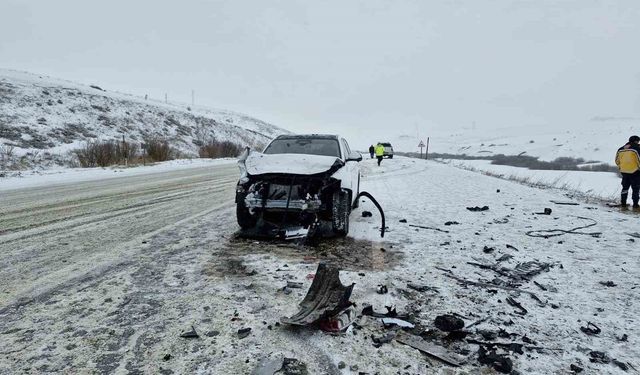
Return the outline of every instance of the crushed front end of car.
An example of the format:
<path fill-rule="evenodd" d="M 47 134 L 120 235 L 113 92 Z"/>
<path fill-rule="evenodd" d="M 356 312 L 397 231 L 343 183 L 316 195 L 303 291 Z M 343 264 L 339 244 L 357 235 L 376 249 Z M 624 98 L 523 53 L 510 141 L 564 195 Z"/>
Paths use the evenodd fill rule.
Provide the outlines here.
<path fill-rule="evenodd" d="M 241 176 L 236 189 L 236 211 L 238 224 L 246 234 L 292 239 L 316 235 L 319 228 L 331 228 L 331 234 L 345 235 L 348 230 L 348 216 L 350 212 L 351 196 L 341 186 L 341 181 L 333 176 L 345 163 L 338 158 L 313 155 L 267 155 L 246 150 L 239 160 Z"/>

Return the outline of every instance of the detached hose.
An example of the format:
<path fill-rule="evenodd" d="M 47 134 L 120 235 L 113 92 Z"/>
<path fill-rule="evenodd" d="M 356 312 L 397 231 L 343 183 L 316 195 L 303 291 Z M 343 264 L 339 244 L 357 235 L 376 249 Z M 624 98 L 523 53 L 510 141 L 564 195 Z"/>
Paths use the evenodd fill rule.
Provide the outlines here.
<path fill-rule="evenodd" d="M 385 228 L 386 228 L 385 223 L 385 216 L 383 211 L 381 207 L 374 197 L 369 193 L 364 191 L 362 192 L 361 192 L 357 195 L 356 199 L 358 199 L 363 196 L 369 198 L 374 205 L 376 206 L 379 211 L 381 215 L 382 223 L 380 231 L 381 233 L 381 238 L 384 238 Z"/>

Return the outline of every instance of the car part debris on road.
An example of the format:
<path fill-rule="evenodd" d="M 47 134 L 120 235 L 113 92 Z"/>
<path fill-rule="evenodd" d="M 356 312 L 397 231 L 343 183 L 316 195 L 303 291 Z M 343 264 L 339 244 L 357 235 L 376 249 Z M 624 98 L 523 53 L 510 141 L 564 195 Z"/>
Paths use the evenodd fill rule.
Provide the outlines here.
<path fill-rule="evenodd" d="M 434 321 L 435 326 L 442 331 L 449 332 L 454 331 L 461 330 L 465 325 L 463 320 L 453 315 L 449 314 L 444 314 L 446 315 L 441 315 L 436 317 Z"/>
<path fill-rule="evenodd" d="M 457 355 L 449 353 L 445 348 L 428 342 L 424 340 L 420 337 L 399 331 L 395 339 L 399 342 L 419 350 L 452 366 L 458 367 L 464 364 L 464 359 L 457 356 Z"/>
<path fill-rule="evenodd" d="M 180 337 L 185 338 L 199 338 L 199 336 L 194 326 L 191 326 L 191 330 L 188 331 L 181 334 Z"/>
<path fill-rule="evenodd" d="M 475 206 L 473 207 L 467 207 L 467 210 L 474 212 L 480 212 L 489 210 L 489 207 L 487 206 L 478 207 L 480 206 Z"/>
<path fill-rule="evenodd" d="M 365 305 L 362 311 L 362 315 L 366 315 L 379 318 L 383 318 L 390 317 L 407 320 L 409 316 L 403 315 L 399 315 L 397 312 L 395 307 L 389 306 L 385 306 L 387 313 L 383 313 L 375 312 L 371 305 Z"/>
<path fill-rule="evenodd" d="M 601 329 L 593 323 L 589 322 L 587 322 L 587 326 L 581 327 L 580 326 L 580 330 L 584 333 L 588 335 L 597 335 L 601 333 Z"/>
<path fill-rule="evenodd" d="M 302 302 L 299 304 L 300 308 L 299 312 L 288 318 L 285 317 L 281 318 L 281 322 L 286 324 L 303 326 L 312 324 L 322 319 L 334 316 L 351 305 L 350 298 L 354 285 L 344 286 L 340 281 L 338 268 L 324 263 L 320 263 L 317 269 L 311 286 Z"/>
<path fill-rule="evenodd" d="M 237 331 L 238 337 L 240 339 L 242 339 L 250 335 L 252 328 L 248 327 L 244 328 L 242 328 Z"/>

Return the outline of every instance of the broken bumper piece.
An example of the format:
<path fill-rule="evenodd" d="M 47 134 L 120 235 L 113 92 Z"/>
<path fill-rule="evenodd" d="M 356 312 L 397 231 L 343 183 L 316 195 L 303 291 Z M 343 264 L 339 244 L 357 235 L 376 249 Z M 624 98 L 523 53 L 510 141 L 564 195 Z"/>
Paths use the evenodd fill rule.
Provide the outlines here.
<path fill-rule="evenodd" d="M 302 302 L 299 304 L 300 308 L 299 312 L 289 318 L 285 317 L 281 318 L 281 322 L 285 324 L 304 326 L 312 324 L 325 319 L 339 321 L 340 323 L 332 324 L 331 327 L 337 327 L 345 324 L 351 320 L 348 316 L 353 316 L 353 313 L 347 313 L 346 310 L 351 305 L 350 298 L 354 285 L 344 286 L 339 279 L 339 268 L 323 263 L 319 263 L 316 274 L 311 286 Z M 340 313 L 344 313 L 348 315 L 344 320 Z"/>

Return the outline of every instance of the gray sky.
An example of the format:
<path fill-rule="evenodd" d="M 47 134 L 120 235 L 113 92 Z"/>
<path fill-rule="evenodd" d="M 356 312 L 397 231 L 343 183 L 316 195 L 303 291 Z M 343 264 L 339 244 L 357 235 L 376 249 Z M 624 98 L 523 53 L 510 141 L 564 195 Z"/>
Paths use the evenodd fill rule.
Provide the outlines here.
<path fill-rule="evenodd" d="M 428 134 L 434 130 L 467 127 L 475 120 L 478 128 L 529 125 L 573 126 L 596 116 L 640 117 L 640 0 L 517 1 L 481 0 L 451 1 L 396 1 L 382 0 L 276 1 L 272 0 L 232 1 L 176 1 L 0 0 L 0 67 L 24 70 L 87 83 L 96 83 L 108 89 L 161 98 L 166 91 L 171 99 L 190 103 L 193 88 L 198 104 L 241 111 L 295 131 L 341 132 L 359 146 L 400 134 Z"/>

